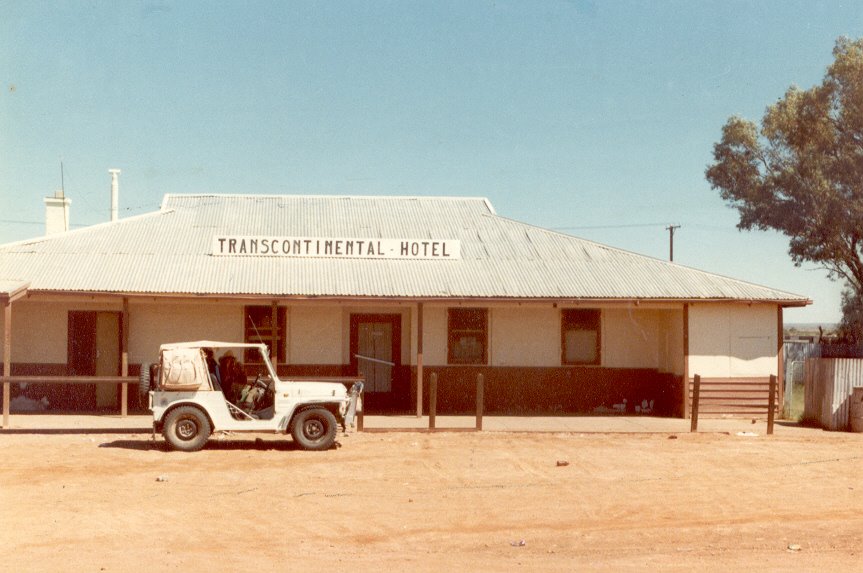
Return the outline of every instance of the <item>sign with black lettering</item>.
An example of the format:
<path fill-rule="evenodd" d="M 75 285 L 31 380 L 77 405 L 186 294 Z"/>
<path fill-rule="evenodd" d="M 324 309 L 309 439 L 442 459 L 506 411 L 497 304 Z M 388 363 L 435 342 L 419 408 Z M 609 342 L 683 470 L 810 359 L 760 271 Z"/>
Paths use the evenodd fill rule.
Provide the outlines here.
<path fill-rule="evenodd" d="M 452 260 L 460 259 L 460 240 L 358 238 L 286 237 L 270 236 L 213 236 L 212 252 L 213 256 L 263 256 L 297 258 L 345 258 L 378 259 Z"/>

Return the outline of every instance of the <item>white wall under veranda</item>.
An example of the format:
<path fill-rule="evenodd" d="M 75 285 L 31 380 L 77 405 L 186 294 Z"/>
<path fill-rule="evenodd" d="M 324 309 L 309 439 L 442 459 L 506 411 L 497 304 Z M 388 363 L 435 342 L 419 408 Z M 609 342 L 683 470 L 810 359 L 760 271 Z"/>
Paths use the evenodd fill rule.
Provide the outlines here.
<path fill-rule="evenodd" d="M 522 307 L 500 307 L 491 309 L 489 315 L 489 363 L 493 366 L 508 366 L 537 367 L 560 366 L 561 358 L 561 337 L 559 317 L 559 310 L 549 306 L 536 308 Z M 446 347 L 446 337 L 442 343 Z"/>
<path fill-rule="evenodd" d="M 604 367 L 625 368 L 650 368 L 681 375 L 683 368 L 683 315 L 681 309 L 652 309 L 628 307 L 603 309 L 602 363 Z"/>
<path fill-rule="evenodd" d="M 24 299 L 12 302 L 12 344 L 11 354 L 12 362 L 22 363 L 65 364 L 67 360 L 67 345 L 68 311 L 72 308 L 78 310 L 81 305 L 70 307 L 68 303 L 56 302 L 39 302 Z M 5 351 L 3 337 L 0 337 L 0 362 Z M 5 331 L 4 315 L 0 312 L 0 333 Z M 90 310 L 90 308 L 80 308 L 82 310 Z"/>
<path fill-rule="evenodd" d="M 602 310 L 602 366 L 624 368 L 653 368 L 677 374 L 683 373 L 683 308 L 606 308 Z M 561 309 L 549 305 L 489 306 L 489 366 L 561 367 Z M 424 305 L 424 365 L 429 366 L 441 366 L 447 363 L 447 306 Z M 415 336 L 412 341 L 416 349 Z"/>
<path fill-rule="evenodd" d="M 149 363 L 157 358 L 159 345 L 173 342 L 199 340 L 243 341 L 244 337 L 244 310 L 247 303 L 208 300 L 150 299 L 146 301 L 132 299 L 129 304 L 129 363 Z M 402 363 L 410 364 L 411 315 L 409 306 L 347 306 L 334 304 L 300 304 L 287 306 L 287 361 L 292 364 L 345 364 L 349 362 L 350 313 L 402 314 L 402 324 Z M 41 299 L 15 301 L 12 306 L 12 361 L 22 363 L 66 363 L 68 348 L 68 312 L 76 311 L 122 312 L 122 299 L 86 300 L 81 297 L 57 301 Z M 0 333 L 3 327 L 3 313 L 0 313 Z M 0 337 L 0 357 L 4 339 Z"/>
<path fill-rule="evenodd" d="M 720 304 L 693 305 L 690 314 L 690 372 L 710 376 L 745 376 L 775 369 L 776 307 Z M 130 316 L 129 363 L 152 362 L 162 343 L 200 339 L 243 340 L 245 302 L 161 300 L 130 300 Z M 417 311 L 414 304 L 343 305 L 328 303 L 287 303 L 287 359 L 290 364 L 348 364 L 351 313 L 402 314 L 402 364 L 415 364 Z M 602 365 L 607 367 L 652 368 L 681 375 L 683 350 L 682 310 L 678 308 L 641 308 L 603 308 Z M 561 367 L 561 309 L 548 305 L 491 304 L 489 308 L 489 365 L 496 366 Z M 13 303 L 13 362 L 66 363 L 68 315 L 69 310 L 122 311 L 122 299 L 97 300 L 21 300 Z M 425 303 L 423 311 L 425 366 L 447 365 L 447 310 L 451 306 Z"/>
<path fill-rule="evenodd" d="M 689 376 L 697 374 L 706 377 L 765 377 L 778 372 L 778 308 L 774 305 L 701 303 L 689 305 Z"/>
<path fill-rule="evenodd" d="M 232 341 L 243 341 L 244 306 L 239 304 L 205 301 L 186 302 L 180 301 L 161 301 L 152 303 L 133 302 L 129 308 L 130 333 L 129 342 L 129 363 L 148 363 L 158 359 L 159 345 L 168 343 L 201 340 Z"/>
<path fill-rule="evenodd" d="M 342 309 L 338 306 L 297 306 L 289 306 L 288 316 L 289 350 L 286 361 L 290 364 L 343 364 L 343 344 L 344 328 L 342 316 Z"/>

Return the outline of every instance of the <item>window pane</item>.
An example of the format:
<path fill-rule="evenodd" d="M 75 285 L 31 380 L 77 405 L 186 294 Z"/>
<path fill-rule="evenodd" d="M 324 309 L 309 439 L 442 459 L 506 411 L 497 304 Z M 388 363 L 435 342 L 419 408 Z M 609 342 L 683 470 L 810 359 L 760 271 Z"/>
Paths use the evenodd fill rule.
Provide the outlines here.
<path fill-rule="evenodd" d="M 460 308 L 448 310 L 448 362 L 452 364 L 486 364 L 487 328 L 487 308 Z"/>
<path fill-rule="evenodd" d="M 276 322 L 274 326 L 271 306 L 246 306 L 245 311 L 245 323 L 244 336 L 245 342 L 257 343 L 261 342 L 267 345 L 271 352 L 276 357 L 276 361 L 281 363 L 285 362 L 286 348 L 285 340 L 286 320 L 286 309 L 282 307 L 277 307 Z M 256 359 L 257 353 L 247 353 L 246 361 L 251 363 Z M 275 339 L 275 348 L 272 347 Z"/>
<path fill-rule="evenodd" d="M 592 364 L 597 362 L 597 333 L 594 331 L 582 330 L 570 330 L 565 333 L 565 363 L 588 363 Z"/>
<path fill-rule="evenodd" d="M 591 364 L 596 365 L 600 364 L 601 326 L 601 311 L 597 309 L 564 309 L 561 315 L 562 347 L 562 354 L 561 359 L 564 364 Z"/>
<path fill-rule="evenodd" d="M 466 364 L 471 364 L 482 363 L 483 359 L 483 345 L 478 336 L 474 335 L 459 335 L 453 342 L 451 350 L 452 362 Z"/>

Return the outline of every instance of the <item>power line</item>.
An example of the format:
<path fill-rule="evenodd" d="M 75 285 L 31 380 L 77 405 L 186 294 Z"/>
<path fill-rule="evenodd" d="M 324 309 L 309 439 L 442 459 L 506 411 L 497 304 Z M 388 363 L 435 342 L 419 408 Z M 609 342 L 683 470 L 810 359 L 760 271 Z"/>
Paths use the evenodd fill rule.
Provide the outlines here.
<path fill-rule="evenodd" d="M 0 219 L 0 224 L 21 225 L 45 225 L 45 220 L 31 220 L 23 219 L 19 220 L 11 219 Z M 147 203 L 125 207 L 120 208 L 120 211 L 127 212 L 136 211 L 144 209 L 154 209 L 157 211 L 161 204 Z M 81 223 L 70 223 L 69 227 L 85 227 L 94 225 L 105 221 L 95 221 L 97 222 Z M 90 214 L 97 212 L 93 208 L 85 211 Z"/>
<path fill-rule="evenodd" d="M 22 221 L 16 220 L 0 219 L 0 223 L 5 224 L 30 225 L 44 225 L 46 221 Z M 83 227 L 92 226 L 92 224 L 84 223 L 72 223 L 69 227 Z"/>
<path fill-rule="evenodd" d="M 658 227 L 666 226 L 666 223 L 646 223 L 642 224 L 629 224 L 582 226 L 554 227 L 549 228 L 552 230 L 559 231 L 570 230 L 589 230 L 608 229 L 631 228 Z"/>
<path fill-rule="evenodd" d="M 20 221 L 4 219 L 0 219 L 0 223 L 9 224 L 35 225 L 39 225 L 44 224 L 44 221 Z"/>

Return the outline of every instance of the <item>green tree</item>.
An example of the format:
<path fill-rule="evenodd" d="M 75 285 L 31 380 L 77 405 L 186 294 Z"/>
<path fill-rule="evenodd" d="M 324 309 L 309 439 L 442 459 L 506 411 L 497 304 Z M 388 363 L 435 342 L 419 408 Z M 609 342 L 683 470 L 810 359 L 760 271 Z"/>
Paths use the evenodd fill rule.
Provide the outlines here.
<path fill-rule="evenodd" d="M 853 299 L 859 301 L 863 292 L 863 242 L 863 68 L 863 41 L 839 38 L 833 51 L 834 59 L 821 84 L 805 91 L 792 86 L 781 99 L 767 108 L 759 126 L 739 117 L 731 117 L 723 127 L 721 140 L 713 146 L 714 162 L 706 169 L 706 178 L 726 202 L 739 211 L 738 229 L 778 230 L 790 238 L 789 253 L 794 263 L 813 262 L 825 268 L 831 277 L 846 280 Z"/>
<path fill-rule="evenodd" d="M 854 292 L 849 289 L 845 289 L 842 294 L 842 320 L 839 327 L 839 334 L 844 340 L 849 341 L 859 342 L 863 341 L 863 294 Z"/>

